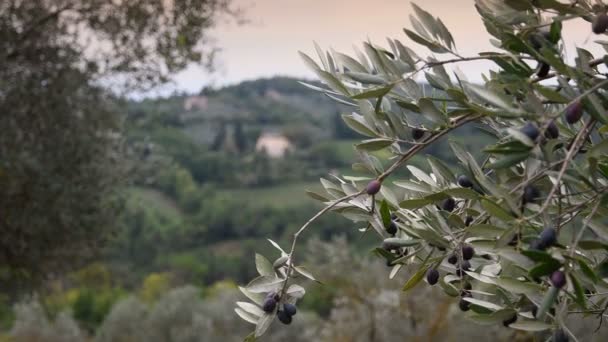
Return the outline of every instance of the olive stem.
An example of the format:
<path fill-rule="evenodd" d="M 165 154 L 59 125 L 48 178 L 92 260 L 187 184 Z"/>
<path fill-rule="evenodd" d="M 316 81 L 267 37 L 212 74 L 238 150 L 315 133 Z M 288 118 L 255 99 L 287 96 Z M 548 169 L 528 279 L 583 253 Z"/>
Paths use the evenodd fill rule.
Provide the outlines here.
<path fill-rule="evenodd" d="M 575 154 L 578 150 L 578 146 L 583 138 L 588 134 L 588 130 L 592 127 L 595 122 L 595 119 L 589 119 L 585 124 L 578 134 L 566 156 L 564 159 L 563 163 L 557 178 L 551 190 L 547 196 L 547 198 L 537 213 L 527 219 L 532 219 L 545 211 L 549 205 L 553 196 L 557 190 L 557 187 L 561 186 L 561 181 L 567 169 L 570 162 L 573 158 Z"/>
<path fill-rule="evenodd" d="M 340 203 L 361 195 L 365 193 L 365 190 L 360 190 L 362 191 L 342 197 L 334 201 L 330 204 L 326 206 L 318 212 L 305 223 L 294 235 L 290 252 L 288 253 L 289 258 L 287 266 L 286 277 L 283 284 L 280 297 L 282 299 L 287 287 L 293 268 L 293 258 L 295 251 L 298 238 L 301 233 L 312 223 L 317 219 Z"/>
<path fill-rule="evenodd" d="M 583 223 L 583 225 L 579 231 L 574 241 L 572 247 L 571 245 L 570 255 L 571 259 L 573 257 L 576 250 L 576 248 L 586 229 L 589 223 L 589 222 L 596 213 L 602 201 L 601 200 L 597 200 L 595 205 L 590 213 L 586 218 Z"/>

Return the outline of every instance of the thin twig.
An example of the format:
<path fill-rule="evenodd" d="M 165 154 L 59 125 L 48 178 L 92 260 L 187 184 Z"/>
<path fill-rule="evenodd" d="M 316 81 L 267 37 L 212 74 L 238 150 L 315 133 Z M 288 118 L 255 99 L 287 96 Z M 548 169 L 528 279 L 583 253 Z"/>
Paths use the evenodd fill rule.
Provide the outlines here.
<path fill-rule="evenodd" d="M 596 205 L 595 205 L 588 217 L 584 220 L 583 225 L 580 229 L 574 241 L 572 247 L 571 245 L 570 255 L 571 259 L 573 257 L 577 246 L 585 231 L 589 223 L 589 222 L 596 213 L 602 201 L 598 199 Z"/>
<path fill-rule="evenodd" d="M 452 126 L 436 133 L 428 137 L 422 141 L 422 144 L 414 146 L 407 151 L 401 158 L 394 163 L 384 172 L 379 176 L 378 175 L 378 180 L 382 182 L 386 178 L 389 176 L 404 163 L 409 160 L 412 156 L 416 154 L 427 146 L 445 135 L 450 132 L 454 129 L 459 127 L 469 122 L 474 121 L 484 116 L 480 114 L 478 115 L 472 115 L 474 116 L 467 115 L 459 118 L 453 121 Z"/>
<path fill-rule="evenodd" d="M 312 223 L 317 219 L 340 203 L 356 197 L 365 193 L 365 190 L 360 190 L 362 191 L 342 197 L 334 201 L 330 204 L 326 206 L 318 212 L 312 217 L 294 234 L 291 249 L 288 256 L 289 258 L 287 265 L 286 277 L 282 288 L 280 297 L 282 298 L 287 288 L 287 285 L 290 278 L 291 273 L 293 269 L 293 257 L 296 247 L 298 238 L 301 233 Z"/>
<path fill-rule="evenodd" d="M 578 134 L 566 156 L 559 173 L 555 183 L 551 190 L 547 196 L 547 198 L 537 213 L 528 219 L 534 218 L 546 210 L 549 205 L 551 201 L 553 196 L 557 190 L 557 187 L 561 186 L 561 181 L 567 169 L 570 162 L 573 158 L 575 154 L 578 150 L 578 146 L 582 140 L 588 134 L 587 130 L 588 131 L 595 121 L 594 119 L 589 119 L 585 124 Z"/>

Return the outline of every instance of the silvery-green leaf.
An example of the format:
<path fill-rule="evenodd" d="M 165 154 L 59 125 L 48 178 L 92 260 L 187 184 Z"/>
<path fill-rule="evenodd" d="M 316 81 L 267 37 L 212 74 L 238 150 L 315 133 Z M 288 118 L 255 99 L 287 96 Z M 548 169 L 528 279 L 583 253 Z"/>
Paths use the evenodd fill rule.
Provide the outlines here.
<path fill-rule="evenodd" d="M 405 292 L 411 289 L 417 285 L 424 277 L 429 267 L 423 264 L 420 267 L 414 274 L 404 285 L 402 289 Z"/>
<path fill-rule="evenodd" d="M 383 86 L 369 89 L 366 89 L 362 92 L 351 96 L 352 99 L 356 99 L 358 100 L 365 99 L 378 98 L 384 96 L 389 93 L 394 86 L 394 85 L 391 84 Z"/>
<path fill-rule="evenodd" d="M 333 53 L 336 59 L 340 65 L 349 69 L 350 71 L 360 73 L 368 73 L 368 70 L 360 63 L 351 57 L 347 55 L 334 51 L 333 52 Z"/>
<path fill-rule="evenodd" d="M 268 314 L 270 313 L 265 313 L 258 321 L 255 331 L 255 337 L 259 337 L 263 335 L 267 330 L 270 325 L 273 321 L 275 317 L 276 313 Z"/>
<path fill-rule="evenodd" d="M 545 331 L 546 330 L 553 329 L 553 326 L 549 324 L 536 320 L 518 320 L 518 321 L 509 325 L 509 328 L 526 331 L 533 332 Z"/>
<path fill-rule="evenodd" d="M 356 146 L 357 149 L 369 151 L 375 151 L 383 149 L 393 144 L 394 142 L 393 140 L 381 138 L 376 138 L 378 139 L 371 139 L 365 140 L 358 144 Z"/>
<path fill-rule="evenodd" d="M 589 158 L 599 158 L 599 157 L 608 155 L 608 139 L 604 139 L 590 149 L 589 150 L 587 156 Z"/>
<path fill-rule="evenodd" d="M 303 266 L 298 266 L 294 267 L 295 271 L 307 278 L 314 281 L 317 281 L 309 270 Z"/>
<path fill-rule="evenodd" d="M 393 266 L 389 275 L 389 279 L 393 279 L 402 267 L 404 265 L 400 264 L 397 264 Z"/>
<path fill-rule="evenodd" d="M 249 323 L 256 325 L 259 319 L 260 318 L 256 316 L 251 314 L 240 308 L 235 308 L 234 310 L 240 318 Z"/>
<path fill-rule="evenodd" d="M 272 245 L 282 253 L 282 255 L 286 255 L 287 254 L 277 243 L 270 239 L 267 239 Z"/>
<path fill-rule="evenodd" d="M 320 70 L 316 70 L 316 73 L 319 78 L 333 90 L 345 96 L 351 96 L 350 92 L 340 80 L 330 73 L 325 71 Z"/>
<path fill-rule="evenodd" d="M 432 186 L 436 186 L 437 185 L 433 179 L 426 173 L 423 171 L 412 165 L 407 165 L 407 168 L 412 174 L 415 177 L 419 180 L 428 184 Z"/>
<path fill-rule="evenodd" d="M 235 303 L 242 309 L 248 313 L 249 313 L 257 317 L 261 317 L 264 313 L 264 311 L 258 306 L 251 303 L 239 301 Z"/>
<path fill-rule="evenodd" d="M 421 208 L 430 204 L 434 202 L 427 199 L 409 199 L 407 200 L 401 201 L 399 204 L 400 207 L 406 209 L 416 209 Z"/>
<path fill-rule="evenodd" d="M 265 295 L 261 293 L 254 293 L 250 291 L 243 287 L 239 286 L 239 290 L 248 298 L 258 305 L 262 305 L 263 302 L 265 298 Z"/>
<path fill-rule="evenodd" d="M 487 199 L 482 199 L 481 204 L 484 209 L 490 214 L 495 217 L 503 221 L 508 222 L 509 222 L 515 219 L 512 215 L 497 204 Z"/>
<path fill-rule="evenodd" d="M 534 265 L 534 264 L 530 259 L 518 252 L 513 249 L 509 248 L 502 248 L 497 250 L 497 254 L 506 259 L 509 260 L 515 264 L 520 266 L 526 269 L 528 269 Z"/>
<path fill-rule="evenodd" d="M 513 112 L 520 112 L 516 108 L 512 107 L 512 105 L 508 103 L 506 97 L 499 95 L 491 90 L 487 87 L 467 82 L 463 82 L 464 89 L 471 95 L 476 97 L 484 107 L 488 103 L 497 107 L 501 109 Z"/>
<path fill-rule="evenodd" d="M 272 269 L 274 270 L 278 269 L 286 264 L 289 259 L 289 257 L 287 256 L 282 256 L 278 258 L 277 258 L 272 265 Z"/>
<path fill-rule="evenodd" d="M 260 276 L 251 281 L 245 288 L 250 292 L 257 293 L 268 292 L 272 291 L 277 290 L 284 281 L 284 280 L 278 278 L 274 276 Z"/>
<path fill-rule="evenodd" d="M 261 255 L 256 253 L 255 256 L 256 269 L 261 276 L 274 276 L 274 271 L 271 263 L 265 257 Z"/>
<path fill-rule="evenodd" d="M 326 202 L 330 200 L 329 198 L 317 193 L 312 191 L 307 190 L 305 191 L 307 195 L 316 200 L 318 200 L 322 202 Z"/>
<path fill-rule="evenodd" d="M 426 47 L 433 52 L 438 53 L 446 53 L 450 51 L 445 48 L 437 43 L 427 39 L 416 33 L 410 30 L 406 29 L 404 29 L 404 31 L 409 38 L 415 42 Z"/>
<path fill-rule="evenodd" d="M 394 183 L 395 185 L 409 190 L 426 193 L 430 193 L 433 189 L 431 187 L 425 184 L 416 183 L 412 181 L 407 180 L 403 180 L 401 181 L 395 181 Z"/>
<path fill-rule="evenodd" d="M 308 67 L 314 71 L 319 70 L 321 69 L 317 63 L 311 58 L 306 54 L 300 51 L 299 50 L 299 54 L 300 56 Z"/>
<path fill-rule="evenodd" d="M 494 303 L 479 299 L 475 298 L 468 297 L 464 297 L 461 299 L 469 302 L 475 305 L 483 307 L 493 311 L 501 310 L 504 309 L 503 307 Z"/>
<path fill-rule="evenodd" d="M 329 64 L 322 49 L 320 47 L 316 41 L 313 41 L 314 46 L 320 61 L 323 65 L 325 70 L 329 70 Z"/>
<path fill-rule="evenodd" d="M 309 84 L 305 82 L 299 81 L 297 82 L 299 83 L 306 87 L 311 89 L 322 93 L 326 93 L 336 95 L 340 95 L 339 93 L 331 91 L 331 90 L 319 87 L 318 86 Z"/>
<path fill-rule="evenodd" d="M 512 128 L 507 128 L 507 132 L 513 137 L 527 146 L 532 147 L 534 146 L 534 143 L 527 135 L 520 131 Z"/>
<path fill-rule="evenodd" d="M 487 276 L 477 273 L 476 272 L 466 271 L 466 275 L 467 274 L 473 278 L 481 282 L 488 284 L 496 285 L 496 278 L 491 277 Z"/>
<path fill-rule="evenodd" d="M 501 277 L 501 278 L 496 279 L 496 284 L 501 287 L 510 292 L 518 294 L 523 294 L 536 295 L 544 289 L 539 285 L 534 283 L 528 282 L 523 282 L 516 279 L 508 278 Z"/>
<path fill-rule="evenodd" d="M 376 137 L 377 135 L 374 131 L 374 130 L 361 120 L 358 120 L 355 116 L 351 115 L 342 115 L 342 117 L 344 121 L 350 128 L 363 135 L 371 137 Z"/>
<path fill-rule="evenodd" d="M 379 85 L 386 84 L 387 80 L 387 79 L 383 78 L 383 77 L 366 73 L 358 72 L 346 72 L 344 75 L 349 78 L 357 82 L 359 82 L 363 84 L 368 84 Z"/>
<path fill-rule="evenodd" d="M 435 105 L 431 99 L 425 98 L 421 98 L 418 102 L 418 106 L 421 112 L 426 118 L 435 123 L 445 123 L 447 119 L 446 115 L 439 110 Z"/>
<path fill-rule="evenodd" d="M 354 107 L 358 107 L 357 104 L 350 102 L 346 101 L 342 99 L 337 96 L 332 95 L 330 92 L 325 91 L 324 94 L 325 95 L 331 99 L 339 103 L 343 104 L 347 106 Z"/>
<path fill-rule="evenodd" d="M 473 314 L 466 317 L 472 320 L 476 323 L 483 325 L 492 325 L 501 323 L 507 319 L 511 318 L 516 312 L 515 310 L 507 308 L 493 312 L 489 314 Z"/>
<path fill-rule="evenodd" d="M 306 291 L 305 290 L 302 286 L 295 284 L 293 284 L 289 286 L 289 287 L 286 291 L 287 294 L 298 299 L 303 297 L 304 296 Z"/>
<path fill-rule="evenodd" d="M 505 229 L 497 227 L 492 225 L 484 224 L 476 224 L 478 225 L 473 225 L 466 228 L 467 232 L 472 236 L 479 236 L 489 238 L 494 238 L 504 233 Z"/>

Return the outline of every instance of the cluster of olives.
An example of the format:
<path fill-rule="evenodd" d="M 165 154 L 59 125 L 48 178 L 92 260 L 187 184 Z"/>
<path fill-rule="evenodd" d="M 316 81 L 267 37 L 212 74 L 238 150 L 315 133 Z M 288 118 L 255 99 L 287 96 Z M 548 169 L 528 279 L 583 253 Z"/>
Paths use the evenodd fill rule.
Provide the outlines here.
<path fill-rule="evenodd" d="M 277 316 L 279 320 L 284 324 L 289 325 L 292 321 L 292 317 L 296 315 L 297 310 L 295 305 L 290 303 L 282 303 L 282 309 L 277 310 Z M 278 305 L 280 305 L 280 298 L 278 292 L 269 292 L 264 300 L 262 307 L 263 311 L 270 313 L 274 312 Z"/>
<path fill-rule="evenodd" d="M 583 103 L 579 100 L 574 102 L 566 108 L 565 115 L 565 121 L 569 124 L 574 124 L 579 121 L 582 117 L 583 113 Z M 527 122 L 520 130 L 521 132 L 533 141 L 537 140 L 540 134 L 539 128 L 532 122 Z M 554 120 L 551 120 L 547 125 L 546 129 L 544 133 L 545 138 L 550 139 L 555 139 L 559 137 L 559 129 Z"/>

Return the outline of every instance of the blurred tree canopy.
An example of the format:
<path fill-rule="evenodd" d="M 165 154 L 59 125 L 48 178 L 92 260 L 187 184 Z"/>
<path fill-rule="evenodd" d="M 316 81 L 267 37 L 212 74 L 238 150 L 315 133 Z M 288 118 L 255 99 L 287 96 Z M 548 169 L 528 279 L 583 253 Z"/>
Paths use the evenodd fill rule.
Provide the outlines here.
<path fill-rule="evenodd" d="M 122 144 L 121 123 L 113 105 L 115 97 L 109 90 L 144 90 L 169 80 L 169 76 L 195 61 L 211 68 L 216 51 L 206 32 L 221 14 L 238 15 L 230 6 L 230 0 L 140 0 L 128 1 L 112 0 L 7 0 L 0 2 L 0 143 L 0 223 L 2 234 L 0 241 L 0 282 L 6 290 L 22 288 L 24 284 L 35 284 L 42 276 L 54 274 L 96 251 L 113 225 L 117 201 L 116 190 L 125 177 L 124 149 Z"/>

